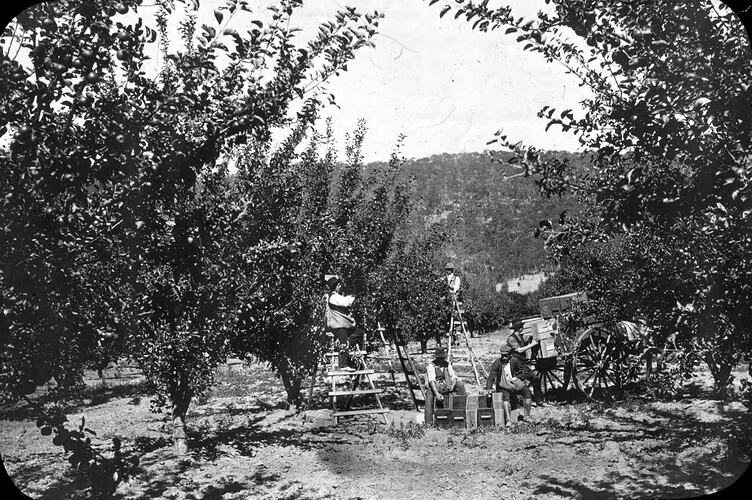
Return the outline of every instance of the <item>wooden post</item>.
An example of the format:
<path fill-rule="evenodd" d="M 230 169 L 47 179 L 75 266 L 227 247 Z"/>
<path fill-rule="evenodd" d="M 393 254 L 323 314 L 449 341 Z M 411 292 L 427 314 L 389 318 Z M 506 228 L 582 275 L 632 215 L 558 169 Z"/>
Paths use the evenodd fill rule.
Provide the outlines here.
<path fill-rule="evenodd" d="M 433 426 L 434 424 L 434 412 L 435 398 L 432 390 L 429 387 L 425 394 L 424 419 L 426 425 Z"/>
<path fill-rule="evenodd" d="M 477 428 L 478 422 L 478 395 L 468 395 L 467 398 L 465 410 L 465 425 L 467 429 L 473 429 Z"/>
<path fill-rule="evenodd" d="M 505 421 L 503 409 L 503 403 L 502 396 L 501 392 L 492 392 L 492 405 L 494 413 L 494 420 L 495 426 L 499 427 L 503 427 L 505 425 Z"/>

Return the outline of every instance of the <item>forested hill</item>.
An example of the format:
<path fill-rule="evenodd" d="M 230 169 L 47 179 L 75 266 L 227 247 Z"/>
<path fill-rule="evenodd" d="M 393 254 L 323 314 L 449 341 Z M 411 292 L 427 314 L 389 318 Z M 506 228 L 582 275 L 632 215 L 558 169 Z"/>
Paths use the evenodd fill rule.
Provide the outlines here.
<path fill-rule="evenodd" d="M 429 222 L 444 221 L 452 226 L 455 240 L 447 249 L 447 256 L 456 260 L 462 271 L 477 275 L 484 275 L 493 281 L 502 281 L 518 274 L 546 268 L 545 254 L 541 240 L 533 238 L 533 232 L 541 219 L 557 219 L 561 211 L 577 209 L 576 201 L 571 196 L 546 198 L 540 194 L 532 179 L 520 177 L 505 180 L 506 176 L 518 172 L 510 165 L 502 165 L 494 161 L 485 153 L 439 154 L 426 158 L 406 160 L 403 171 L 406 175 L 414 177 L 416 202 L 410 227 L 412 232 L 421 231 Z M 564 152 L 549 153 L 568 160 L 574 165 L 581 164 L 582 159 L 575 154 Z M 505 159 L 513 155 L 509 153 L 497 157 Z"/>

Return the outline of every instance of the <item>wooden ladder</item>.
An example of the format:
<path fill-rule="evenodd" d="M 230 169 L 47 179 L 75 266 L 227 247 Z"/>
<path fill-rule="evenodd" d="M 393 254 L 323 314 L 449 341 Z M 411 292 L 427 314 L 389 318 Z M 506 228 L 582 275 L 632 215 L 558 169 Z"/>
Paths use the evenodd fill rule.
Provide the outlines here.
<path fill-rule="evenodd" d="M 339 353 L 335 352 L 325 353 L 329 360 L 328 371 L 325 375 L 331 379 L 331 390 L 328 394 L 332 402 L 332 413 L 335 425 L 337 425 L 340 417 L 370 414 L 381 414 L 385 424 L 389 424 L 387 414 L 390 410 L 383 407 L 379 397 L 383 390 L 376 388 L 370 376 L 375 372 L 367 367 L 365 360 L 365 351 L 358 350 L 350 353 L 351 357 L 357 361 L 358 367 L 355 371 L 342 371 L 337 368 Z M 349 410 L 354 395 L 374 395 L 378 407 Z M 350 376 L 352 384 L 350 390 L 337 390 L 337 379 Z M 340 395 L 347 397 L 344 411 L 337 408 L 337 399 Z M 363 378 L 371 388 L 363 389 L 358 389 Z"/>
<path fill-rule="evenodd" d="M 483 365 L 477 357 L 471 347 L 469 341 L 469 333 L 467 329 L 467 324 L 463 317 L 464 310 L 460 307 L 460 303 L 453 297 L 453 308 L 449 326 L 449 337 L 447 355 L 449 360 L 453 361 L 453 351 L 452 347 L 455 333 L 460 333 L 465 345 L 466 353 L 459 352 L 468 356 L 463 361 L 469 360 L 471 366 L 475 377 L 476 382 L 479 386 L 481 384 L 477 367 L 479 366 L 487 379 L 488 374 Z"/>
<path fill-rule="evenodd" d="M 400 346 L 399 344 L 395 343 L 395 345 L 397 352 L 408 387 L 417 411 L 420 411 L 420 407 L 415 392 L 419 390 L 422 396 L 425 405 L 427 389 L 417 371 L 417 366 L 408 351 L 407 345 Z M 418 384 L 414 383 L 411 377 L 414 377 Z"/>

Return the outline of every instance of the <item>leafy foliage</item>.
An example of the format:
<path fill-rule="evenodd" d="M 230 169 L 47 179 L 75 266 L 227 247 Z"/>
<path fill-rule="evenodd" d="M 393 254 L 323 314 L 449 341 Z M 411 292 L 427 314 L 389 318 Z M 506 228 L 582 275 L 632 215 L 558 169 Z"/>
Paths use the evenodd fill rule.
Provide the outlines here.
<path fill-rule="evenodd" d="M 513 142 L 500 130 L 495 140 L 516 152 L 515 165 L 523 175 L 534 177 L 540 190 L 550 195 L 573 191 L 589 209 L 577 217 L 565 216 L 557 228 L 549 222 L 542 232 L 553 258 L 561 264 L 563 289 L 587 289 L 595 297 L 602 316 L 641 315 L 654 327 L 657 343 L 677 332 L 677 341 L 685 352 L 701 353 L 721 386 L 729 369 L 750 346 L 750 269 L 746 256 L 752 250 L 750 180 L 751 101 L 749 40 L 732 11 L 709 0 L 683 2 L 647 1 L 554 0 L 548 12 L 539 13 L 536 19 L 515 18 L 509 6 L 489 10 L 486 2 L 449 2 L 445 9 L 455 8 L 482 31 L 505 27 L 528 50 L 565 67 L 593 92 L 583 104 L 585 114 L 546 106 L 538 113 L 551 125 L 576 134 L 590 155 L 588 169 L 578 172 L 557 161 L 546 160 L 537 150 Z M 586 262 L 600 266 L 587 271 L 581 268 Z"/>
<path fill-rule="evenodd" d="M 184 442 L 184 416 L 191 399 L 210 385 L 214 369 L 226 356 L 230 329 L 237 319 L 237 256 L 232 245 L 241 208 L 232 199 L 225 156 L 234 143 L 268 144 L 274 129 L 289 126 L 292 120 L 311 124 L 322 96 L 321 84 L 343 69 L 358 49 L 369 46 L 380 16 L 346 9 L 324 24 L 306 45 L 296 46 L 295 30 L 287 28 L 290 17 L 303 4 L 298 0 L 284 0 L 268 9 L 269 22 L 259 19 L 246 2 L 229 0 L 215 11 L 216 24 L 197 26 L 196 3 L 159 2 L 155 19 L 146 23 L 138 15 L 142 0 L 125 0 L 118 4 L 74 0 L 39 5 L 22 13 L 3 33 L 0 88 L 7 98 L 0 105 L 0 134 L 11 138 L 7 149 L 2 150 L 2 247 L 2 391 L 7 397 L 30 392 L 53 377 L 59 387 L 75 387 L 83 366 L 113 347 L 134 356 L 163 398 L 170 399 L 179 444 Z M 166 23 L 170 15 L 180 16 L 180 42 L 168 39 Z M 226 26 L 233 17 L 244 18 L 254 27 L 242 34 Z M 154 52 L 161 53 L 162 66 L 156 75 L 149 74 L 147 61 Z"/>
<path fill-rule="evenodd" d="M 295 153 L 304 136 L 304 129 L 297 129 L 280 148 L 272 152 L 246 150 L 238 165 L 239 202 L 246 208 L 239 218 L 242 229 L 233 245 L 234 251 L 244 258 L 242 280 L 238 283 L 237 292 L 241 305 L 240 329 L 232 344 L 237 353 L 254 355 L 269 363 L 281 377 L 286 388 L 290 405 L 300 404 L 300 384 L 316 365 L 329 340 L 324 333 L 324 273 L 338 274 L 343 280 L 345 291 L 358 297 L 353 309 L 359 325 L 366 330 L 374 329 L 380 316 L 378 284 L 382 265 L 390 255 L 395 233 L 407 216 L 409 191 L 399 175 L 400 161 L 396 153 L 389 165 L 364 176 L 360 151 L 366 126 L 362 121 L 350 137 L 347 147 L 347 161 L 338 168 L 332 147 L 331 128 L 323 137 L 315 135 L 302 153 Z M 323 157 L 319 154 L 320 145 L 327 147 Z"/>
<path fill-rule="evenodd" d="M 435 226 L 420 237 L 410 241 L 400 239 L 382 269 L 377 273 L 374 284 L 379 313 L 378 319 L 397 343 L 405 343 L 410 340 L 419 340 L 424 347 L 429 339 L 438 339 L 447 329 L 446 322 L 451 310 L 451 305 L 446 299 L 446 284 L 441 264 L 436 261 L 442 247 L 446 242 L 446 236 L 440 226 Z"/>

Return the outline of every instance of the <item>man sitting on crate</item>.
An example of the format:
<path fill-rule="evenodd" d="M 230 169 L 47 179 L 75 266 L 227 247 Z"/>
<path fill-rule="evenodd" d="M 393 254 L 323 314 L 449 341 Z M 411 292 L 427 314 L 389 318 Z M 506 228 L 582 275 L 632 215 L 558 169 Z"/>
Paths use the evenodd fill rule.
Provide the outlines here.
<path fill-rule="evenodd" d="M 464 384 L 456 375 L 453 368 L 447 359 L 445 350 L 441 347 L 437 347 L 434 356 L 434 360 L 429 363 L 426 368 L 426 379 L 434 397 L 438 401 L 443 401 L 444 395 L 449 394 L 466 395 L 467 393 Z"/>
<path fill-rule="evenodd" d="M 507 339 L 507 344 L 511 349 L 511 356 L 519 360 L 520 370 L 520 374 L 519 378 L 526 382 L 529 386 L 532 385 L 535 391 L 536 402 L 540 404 L 541 400 L 540 375 L 526 363 L 527 356 L 525 352 L 538 346 L 539 340 L 531 338 L 530 342 L 526 344 L 522 333 L 524 325 L 521 319 L 517 318 L 512 321 L 511 326 L 512 332 Z"/>
<path fill-rule="evenodd" d="M 336 277 L 330 277 L 326 282 L 330 292 L 326 296 L 326 318 L 327 328 L 342 347 L 339 357 L 339 369 L 343 371 L 356 371 L 358 368 L 349 356 L 348 349 L 353 348 L 357 345 L 363 348 L 363 331 L 356 327 L 355 319 L 350 314 L 350 307 L 355 299 L 353 296 L 346 296 L 341 294 L 341 281 Z"/>
<path fill-rule="evenodd" d="M 524 372 L 526 367 L 525 363 L 517 357 L 512 355 L 512 350 L 509 345 L 503 344 L 500 349 L 500 357 L 491 365 L 485 388 L 488 395 L 495 391 L 502 393 L 502 405 L 506 427 L 511 426 L 511 393 L 522 394 L 523 398 L 524 421 L 533 421 L 531 416 L 532 396 L 529 384 L 520 378 Z"/>

